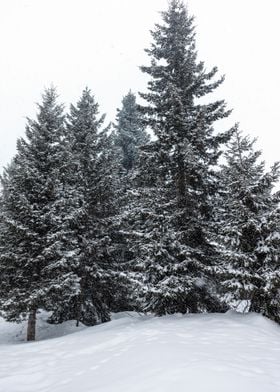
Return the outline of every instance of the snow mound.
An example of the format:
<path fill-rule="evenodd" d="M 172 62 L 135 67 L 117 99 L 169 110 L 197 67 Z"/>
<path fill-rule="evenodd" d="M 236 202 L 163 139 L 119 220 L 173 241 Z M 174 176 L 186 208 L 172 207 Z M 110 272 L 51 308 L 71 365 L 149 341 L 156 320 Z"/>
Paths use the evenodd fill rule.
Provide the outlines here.
<path fill-rule="evenodd" d="M 225 314 L 178 315 L 161 317 L 162 318 L 142 316 L 132 313 L 116 315 L 111 322 L 94 327 L 81 329 L 78 333 L 65 334 L 74 330 L 74 325 L 53 326 L 43 335 L 42 323 L 39 332 L 44 337 L 61 335 L 64 330 L 64 336 L 32 343 L 20 344 L 11 344 L 14 331 L 3 322 L 0 325 L 1 346 L 0 373 L 0 392 L 7 392 L 112 392 L 258 392 L 280 392 L 280 327 L 259 315 L 229 312 Z"/>

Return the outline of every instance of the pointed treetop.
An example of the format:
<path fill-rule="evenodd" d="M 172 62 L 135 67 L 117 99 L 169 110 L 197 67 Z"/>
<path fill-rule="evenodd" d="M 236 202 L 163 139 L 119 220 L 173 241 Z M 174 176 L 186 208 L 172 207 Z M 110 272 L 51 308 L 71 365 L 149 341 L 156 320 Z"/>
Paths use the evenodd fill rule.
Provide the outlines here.
<path fill-rule="evenodd" d="M 39 110 L 37 116 L 37 120 L 42 123 L 43 123 L 51 118 L 51 116 L 61 116 L 64 110 L 64 105 L 60 104 L 57 103 L 58 97 L 57 91 L 55 87 L 51 86 L 50 88 L 46 88 L 43 93 L 42 96 L 42 103 L 38 104 L 37 105 L 37 106 Z"/>
<path fill-rule="evenodd" d="M 82 96 L 78 101 L 76 105 L 70 104 L 70 114 L 68 117 L 68 119 L 73 126 L 76 127 L 76 131 L 81 130 L 85 131 L 94 128 L 97 132 L 97 128 L 104 123 L 105 115 L 101 115 L 98 119 L 99 111 L 99 105 L 96 101 L 94 95 L 88 87 L 84 87 L 86 88 L 82 91 Z"/>

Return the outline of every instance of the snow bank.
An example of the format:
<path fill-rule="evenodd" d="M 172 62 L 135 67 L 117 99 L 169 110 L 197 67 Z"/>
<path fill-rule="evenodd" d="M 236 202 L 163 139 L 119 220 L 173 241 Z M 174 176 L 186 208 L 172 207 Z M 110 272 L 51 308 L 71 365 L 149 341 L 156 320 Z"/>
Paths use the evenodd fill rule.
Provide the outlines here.
<path fill-rule="evenodd" d="M 176 316 L 168 316 L 160 318 L 142 317 L 133 313 L 116 315 L 113 321 L 99 326 L 84 329 L 76 333 L 34 343 L 12 344 L 14 330 L 3 321 L 0 325 L 1 346 L 0 373 L 0 392 L 7 392 L 98 392 L 232 392 L 280 392 L 280 328 L 272 322 L 256 314 L 239 314 L 230 312 L 226 314 Z M 48 332 L 43 335 L 43 321 L 39 329 L 42 337 L 73 332 L 74 326 L 47 327 Z"/>

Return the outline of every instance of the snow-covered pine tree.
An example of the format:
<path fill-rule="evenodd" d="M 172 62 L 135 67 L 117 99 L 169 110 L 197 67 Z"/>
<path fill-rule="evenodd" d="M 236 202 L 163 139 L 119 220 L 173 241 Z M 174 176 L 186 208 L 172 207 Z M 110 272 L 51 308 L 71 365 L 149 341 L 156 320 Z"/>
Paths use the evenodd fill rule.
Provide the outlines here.
<path fill-rule="evenodd" d="M 136 96 L 130 90 L 127 95 L 123 97 L 121 109 L 117 109 L 117 112 L 115 128 L 115 145 L 119 148 L 121 156 L 122 165 L 126 173 L 135 167 L 138 157 L 139 146 L 146 144 L 150 140 L 145 128 L 143 121 L 143 116 L 140 111 L 136 101 Z"/>
<path fill-rule="evenodd" d="M 76 295 L 72 297 L 72 304 L 68 308 L 64 306 L 57 309 L 53 316 L 53 322 L 74 318 L 88 325 L 92 325 L 109 320 L 111 303 L 114 299 L 116 288 L 116 266 L 114 262 L 115 249 L 113 240 L 116 230 L 114 217 L 117 211 L 116 194 L 116 178 L 115 173 L 117 169 L 114 157 L 114 151 L 112 137 L 107 135 L 108 129 L 101 130 L 104 120 L 104 116 L 99 117 L 98 105 L 90 90 L 86 88 L 76 106 L 71 105 L 67 128 L 68 130 L 67 137 L 71 152 L 71 174 L 68 179 L 68 184 L 72 198 L 72 202 L 75 206 L 75 212 L 70 219 L 73 259 L 72 267 L 79 279 L 79 290 Z"/>
<path fill-rule="evenodd" d="M 265 163 L 260 160 L 261 152 L 254 149 L 255 140 L 251 140 L 248 136 L 243 136 L 240 130 L 236 127 L 232 140 L 228 145 L 225 155 L 226 161 L 221 168 L 221 182 L 223 186 L 223 191 L 221 195 L 217 217 L 220 238 L 222 246 L 224 263 L 221 273 L 223 290 L 229 302 L 237 303 L 243 300 L 248 302 L 248 310 L 261 312 L 275 319 L 280 317 L 279 306 L 275 304 L 279 298 L 276 294 L 280 285 L 279 274 L 279 233 L 280 229 L 279 222 L 279 209 L 280 193 L 273 193 L 273 188 L 279 177 L 279 164 L 275 164 L 269 172 L 265 172 Z"/>
<path fill-rule="evenodd" d="M 116 151 L 116 158 L 120 161 L 119 184 L 119 193 L 118 202 L 119 206 L 120 228 L 118 238 L 118 264 L 127 274 L 127 265 L 133 257 L 131 247 L 130 238 L 124 228 L 129 229 L 126 225 L 127 212 L 130 201 L 130 195 L 134 188 L 133 179 L 137 171 L 140 146 L 147 144 L 150 139 L 149 135 L 146 131 L 143 119 L 143 115 L 137 104 L 135 95 L 130 91 L 123 98 L 121 108 L 117 110 L 116 122 L 114 126 L 113 138 Z M 129 279 L 125 283 L 122 287 L 122 296 L 116 307 L 120 311 L 129 310 L 134 309 L 134 302 L 131 295 L 134 290 Z"/>
<path fill-rule="evenodd" d="M 65 134 L 63 107 L 57 103 L 56 91 L 52 88 L 45 91 L 42 104 L 38 105 L 39 109 L 36 120 L 28 120 L 25 139 L 19 139 L 17 147 L 17 153 L 12 163 L 6 170 L 2 179 L 3 190 L 2 194 L 0 251 L 0 274 L 1 278 L 0 299 L 1 309 L 5 318 L 12 321 L 18 321 L 29 315 L 27 340 L 35 340 L 35 332 L 36 314 L 39 309 L 53 310 L 56 305 L 55 301 L 66 303 L 76 290 L 77 276 L 68 271 L 66 274 L 54 275 L 52 271 L 59 265 L 67 265 L 67 239 L 68 235 L 67 216 L 67 202 L 64 191 L 65 173 L 67 169 L 67 149 L 64 142 Z"/>
<path fill-rule="evenodd" d="M 263 299 L 260 310 L 264 315 L 272 319 L 280 324 L 280 208 L 279 204 L 280 198 L 280 193 L 279 191 L 273 195 L 273 203 L 276 207 L 274 210 L 272 209 L 266 213 L 262 223 L 262 232 L 263 238 L 258 247 L 257 251 L 265 256 L 264 263 L 264 271 L 263 278 L 264 282 L 263 295 Z M 279 180 L 279 175 L 276 176 Z M 278 199 L 278 204 L 276 200 L 276 199 Z"/>
<path fill-rule="evenodd" d="M 148 104 L 142 109 L 146 117 L 146 121 L 158 139 L 142 149 L 142 166 L 139 171 L 137 192 L 133 192 L 128 220 L 131 225 L 131 234 L 134 238 L 133 243 L 135 277 L 139 282 L 139 293 L 144 299 L 143 309 L 160 314 L 180 312 L 218 311 L 223 308 L 216 293 L 216 284 L 212 274 L 213 268 L 219 259 L 218 249 L 211 242 L 212 198 L 215 194 L 217 186 L 216 176 L 214 168 L 220 154 L 220 146 L 229 139 L 230 131 L 219 134 L 214 132 L 213 124 L 218 120 L 230 115 L 223 100 L 205 104 L 205 97 L 222 83 L 223 78 L 213 81 L 217 71 L 216 67 L 207 73 L 203 63 L 197 61 L 193 20 L 182 1 L 171 0 L 167 12 L 162 12 L 163 24 L 157 24 L 152 34 L 153 40 L 151 48 L 146 50 L 151 59 L 150 66 L 142 66 L 142 71 L 149 75 L 148 92 L 141 95 Z M 198 101 L 203 96 L 203 102 Z"/>

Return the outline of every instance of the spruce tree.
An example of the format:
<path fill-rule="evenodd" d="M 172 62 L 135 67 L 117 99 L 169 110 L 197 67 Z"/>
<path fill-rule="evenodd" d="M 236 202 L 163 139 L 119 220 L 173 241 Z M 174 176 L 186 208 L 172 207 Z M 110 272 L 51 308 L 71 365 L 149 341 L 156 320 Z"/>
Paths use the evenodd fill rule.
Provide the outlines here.
<path fill-rule="evenodd" d="M 255 141 L 244 135 L 236 128 L 232 140 L 229 144 L 225 154 L 226 161 L 221 170 L 221 182 L 223 186 L 223 191 L 220 200 L 217 218 L 219 231 L 224 257 L 224 264 L 222 270 L 222 284 L 229 304 L 247 300 L 248 310 L 260 312 L 276 319 L 276 313 L 275 306 L 272 302 L 280 282 L 278 277 L 279 263 L 279 207 L 280 193 L 273 193 L 273 188 L 279 177 L 279 164 L 274 164 L 270 172 L 265 172 L 265 162 L 260 160 L 261 152 L 254 148 Z"/>
<path fill-rule="evenodd" d="M 264 273 L 263 278 L 264 282 L 263 293 L 263 300 L 261 304 L 261 308 L 259 309 L 264 315 L 277 322 L 280 323 L 280 209 L 279 204 L 280 196 L 280 192 L 274 194 L 274 200 L 278 198 L 278 203 L 273 203 L 276 207 L 274 210 L 270 209 L 266 215 L 262 225 L 263 239 L 259 244 L 258 249 L 259 253 L 263 254 L 264 260 L 264 267 L 263 269 Z"/>
<path fill-rule="evenodd" d="M 134 258 L 129 234 L 130 227 L 127 227 L 126 222 L 128 211 L 128 207 L 130 203 L 130 196 L 134 191 L 134 185 L 133 180 L 139 164 L 139 155 L 141 147 L 149 142 L 150 138 L 145 128 L 144 117 L 137 103 L 135 94 L 129 91 L 127 95 L 123 97 L 121 109 L 117 109 L 117 115 L 113 135 L 116 152 L 116 157 L 119 161 L 120 165 L 119 178 L 119 193 L 118 197 L 120 230 L 118 232 L 118 252 L 117 257 L 119 266 L 124 273 L 123 283 L 121 291 L 122 294 L 116 306 L 116 310 L 122 311 L 135 309 L 135 305 L 133 297 L 134 288 L 129 279 L 124 277 L 127 275 L 129 262 Z"/>
<path fill-rule="evenodd" d="M 115 216 L 117 211 L 116 196 L 116 178 L 115 173 L 117 169 L 114 157 L 114 151 L 112 137 L 108 135 L 108 128 L 102 129 L 102 125 L 104 121 L 104 116 L 99 117 L 98 105 L 90 90 L 86 88 L 76 106 L 71 105 L 69 115 L 67 119 L 67 139 L 71 152 L 70 175 L 67 182 L 69 192 L 72 196 L 72 203 L 76 210 L 70 218 L 70 235 L 72 246 L 72 264 L 70 268 L 78 277 L 79 287 L 68 306 L 58 307 L 52 318 L 54 323 L 73 318 L 88 325 L 92 325 L 109 320 L 111 304 L 115 294 L 115 277 L 116 273 L 114 236 L 116 231 Z"/>
<path fill-rule="evenodd" d="M 35 332 L 36 314 L 39 309 L 53 310 L 55 306 L 55 301 L 66 302 L 76 289 L 78 283 L 76 275 L 68 272 L 58 276 L 53 274 L 53 269 L 68 263 L 67 252 L 67 239 L 68 235 L 67 216 L 67 202 L 65 198 L 64 188 L 67 157 L 67 149 L 64 142 L 65 138 L 65 133 L 63 107 L 57 103 L 56 91 L 52 88 L 44 92 L 42 104 L 38 105 L 39 110 L 36 120 L 28 120 L 25 139 L 19 139 L 17 147 L 17 153 L 12 163 L 5 171 L 2 181 L 1 237 L 0 271 L 1 280 L 0 299 L 1 309 L 6 319 L 13 321 L 19 321 L 29 315 L 27 340 L 35 340 Z"/>
<path fill-rule="evenodd" d="M 126 173 L 135 168 L 138 159 L 139 151 L 139 146 L 146 144 L 149 140 L 148 134 L 146 133 L 142 115 L 136 102 L 136 96 L 130 90 L 127 95 L 123 97 L 121 109 L 117 109 L 117 114 L 115 128 L 115 144 L 120 150 L 122 165 Z"/>
<path fill-rule="evenodd" d="M 222 83 L 223 78 L 212 81 L 217 73 L 216 67 L 207 72 L 203 63 L 197 61 L 193 20 L 180 0 L 172 0 L 167 11 L 162 13 L 163 23 L 157 24 L 152 33 L 153 43 L 146 51 L 151 59 L 150 66 L 142 66 L 142 71 L 149 75 L 148 92 L 141 94 L 148 104 L 142 108 L 147 123 L 153 131 L 157 140 L 142 148 L 141 159 L 141 166 L 137 180 L 138 189 L 132 195 L 130 213 L 127 220 L 131 226 L 130 230 L 133 237 L 134 267 L 133 277 L 143 301 L 142 308 L 160 315 L 168 313 L 181 312 L 218 311 L 224 308 L 219 299 L 215 279 L 213 275 L 214 267 L 219 260 L 220 254 L 215 244 L 211 242 L 212 234 L 213 201 L 217 188 L 217 180 L 215 170 L 220 153 L 221 145 L 229 139 L 231 131 L 220 133 L 214 132 L 214 122 L 229 115 L 224 100 L 205 103 L 205 97 Z M 199 100 L 204 97 L 203 103 Z"/>

